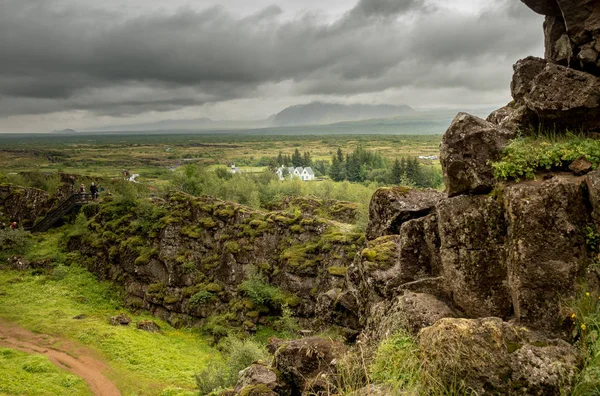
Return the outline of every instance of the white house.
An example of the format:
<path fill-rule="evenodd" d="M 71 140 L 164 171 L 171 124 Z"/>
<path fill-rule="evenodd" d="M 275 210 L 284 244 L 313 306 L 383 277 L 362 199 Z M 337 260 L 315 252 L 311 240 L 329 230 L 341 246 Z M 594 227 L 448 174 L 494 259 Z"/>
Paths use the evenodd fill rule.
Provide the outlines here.
<path fill-rule="evenodd" d="M 234 165 L 236 164 L 232 164 L 231 167 L 231 173 L 234 174 L 239 174 L 242 172 Z"/>
<path fill-rule="evenodd" d="M 275 171 L 280 180 L 284 180 L 286 177 L 283 176 L 285 172 L 288 179 L 292 180 L 294 178 L 298 178 L 304 181 L 313 180 L 315 179 L 314 171 L 309 167 L 304 168 L 300 167 L 286 167 L 282 166 Z M 285 171 L 283 170 L 287 170 L 287 174 Z"/>
<path fill-rule="evenodd" d="M 315 179 L 315 175 L 314 172 L 311 167 L 307 167 L 303 169 L 303 170 L 300 177 L 303 181 L 308 181 L 313 180 Z"/>

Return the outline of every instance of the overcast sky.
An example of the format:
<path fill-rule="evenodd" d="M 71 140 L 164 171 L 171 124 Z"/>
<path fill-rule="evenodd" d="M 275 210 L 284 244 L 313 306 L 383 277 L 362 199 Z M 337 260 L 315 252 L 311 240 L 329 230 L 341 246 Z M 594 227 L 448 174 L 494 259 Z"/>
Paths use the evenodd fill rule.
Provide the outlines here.
<path fill-rule="evenodd" d="M 376 103 L 407 104 L 417 108 L 446 107 L 501 106 L 510 100 L 509 86 L 513 63 L 522 56 L 543 54 L 542 18 L 516 0 L 241 0 L 100 0 L 0 0 L 0 132 L 47 131 L 66 128 L 83 129 L 102 125 L 135 123 L 169 119 L 209 117 L 215 119 L 262 119 L 290 105 L 318 100 L 345 103 Z"/>

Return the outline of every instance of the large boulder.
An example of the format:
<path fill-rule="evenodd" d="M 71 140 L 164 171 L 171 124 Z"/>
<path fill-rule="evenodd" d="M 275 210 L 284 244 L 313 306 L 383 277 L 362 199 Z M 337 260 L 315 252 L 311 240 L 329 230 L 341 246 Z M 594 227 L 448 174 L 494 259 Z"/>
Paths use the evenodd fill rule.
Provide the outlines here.
<path fill-rule="evenodd" d="M 511 314 L 511 301 L 508 290 L 506 262 L 505 258 L 506 226 L 502 205 L 489 196 L 460 196 L 445 200 L 439 203 L 437 208 L 441 248 L 440 253 L 444 283 L 454 303 L 470 317 L 494 316 L 507 317 Z"/>
<path fill-rule="evenodd" d="M 365 328 L 361 336 L 361 341 L 371 345 L 377 345 L 378 343 L 400 331 L 409 332 L 416 336 L 421 329 L 428 327 L 443 318 L 452 318 L 461 317 L 462 315 L 435 296 L 425 293 L 420 293 L 406 292 L 405 294 L 391 301 L 386 300 L 376 304 L 371 307 Z"/>
<path fill-rule="evenodd" d="M 517 62 L 514 67 L 514 74 L 511 89 L 513 97 L 517 102 L 525 105 L 530 111 L 534 113 L 540 122 L 549 127 L 555 126 L 560 129 L 584 130 L 592 130 L 600 127 L 600 78 L 590 74 L 552 63 L 547 63 L 540 58 L 529 57 Z"/>
<path fill-rule="evenodd" d="M 515 134 L 492 123 L 477 117 L 464 113 L 459 113 L 453 121 L 443 137 L 440 153 L 440 157 L 448 196 L 455 196 L 461 194 L 475 194 L 488 193 L 493 187 L 494 183 L 493 170 L 489 161 L 498 160 L 501 156 L 502 151 L 510 139 L 514 138 Z"/>
<path fill-rule="evenodd" d="M 277 395 L 276 391 L 281 388 L 277 374 L 274 370 L 261 363 L 254 363 L 249 367 L 241 371 L 239 375 L 239 378 L 234 391 L 236 395 L 242 393 L 243 391 L 247 392 L 253 388 L 256 390 L 261 388 L 268 394 L 272 393 Z"/>
<path fill-rule="evenodd" d="M 528 182 L 516 184 L 506 187 L 503 196 L 507 219 L 509 225 L 507 240 L 507 265 L 509 286 L 515 317 L 518 321 L 543 332 L 559 334 L 565 318 L 560 308 L 566 298 L 574 296 L 577 276 L 587 263 L 586 241 L 584 232 L 588 219 L 586 207 L 585 189 L 582 185 L 584 177 L 577 178 L 572 176 L 555 176 L 552 180 L 541 182 Z"/>
<path fill-rule="evenodd" d="M 369 210 L 369 223 L 366 232 L 366 237 L 370 240 L 375 239 L 381 236 L 398 234 L 402 224 L 407 221 L 425 216 L 431 212 L 439 200 L 443 198 L 443 194 L 434 190 L 418 190 L 400 186 L 395 187 L 388 187 L 377 190 L 371 199 Z"/>
<path fill-rule="evenodd" d="M 536 12 L 546 16 L 546 21 L 544 25 L 546 54 L 546 60 L 600 75 L 600 47 L 597 42 L 600 37 L 600 7 L 596 0 L 521 0 Z"/>
<path fill-rule="evenodd" d="M 419 335 L 422 369 L 437 384 L 460 391 L 471 391 L 479 395 L 520 394 L 527 395 L 555 395 L 568 394 L 581 365 L 581 360 L 576 349 L 565 341 L 546 338 L 525 328 L 509 324 L 498 318 L 473 319 L 440 319 L 431 327 L 423 329 Z"/>
<path fill-rule="evenodd" d="M 345 345 L 339 342 L 316 337 L 312 337 L 281 343 L 274 356 L 273 367 L 281 373 L 283 380 L 290 385 L 292 395 L 300 395 L 309 394 L 313 386 L 317 386 L 315 379 L 326 377 L 336 371 L 336 366 L 338 359 L 346 353 L 348 349 Z"/>

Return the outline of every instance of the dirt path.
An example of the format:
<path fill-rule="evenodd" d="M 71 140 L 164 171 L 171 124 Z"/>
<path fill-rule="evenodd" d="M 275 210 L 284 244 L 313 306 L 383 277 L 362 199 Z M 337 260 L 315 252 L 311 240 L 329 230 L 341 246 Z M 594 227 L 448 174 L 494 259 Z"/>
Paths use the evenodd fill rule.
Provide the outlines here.
<path fill-rule="evenodd" d="M 94 394 L 100 396 L 121 396 L 120 392 L 113 383 L 104 376 L 101 372 L 107 369 L 106 365 L 94 357 L 92 352 L 59 338 L 34 333 L 6 322 L 0 319 L 0 346 L 17 350 L 32 354 L 41 354 L 47 356 L 53 364 L 82 378 L 88 385 Z"/>

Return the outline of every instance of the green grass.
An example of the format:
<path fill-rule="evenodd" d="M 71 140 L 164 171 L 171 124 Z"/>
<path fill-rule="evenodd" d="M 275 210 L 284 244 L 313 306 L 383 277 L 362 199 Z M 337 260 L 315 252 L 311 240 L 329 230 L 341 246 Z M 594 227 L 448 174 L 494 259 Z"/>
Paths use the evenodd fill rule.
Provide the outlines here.
<path fill-rule="evenodd" d="M 596 169 L 600 164 L 600 143 L 597 139 L 588 138 L 583 135 L 568 134 L 564 136 L 547 136 L 523 137 L 513 140 L 505 149 L 501 160 L 492 164 L 496 179 L 514 179 L 518 181 L 523 178 L 534 179 L 537 172 L 547 170 L 564 170 L 573 161 L 581 157 L 586 157 Z"/>
<path fill-rule="evenodd" d="M 86 384 L 82 379 L 56 367 L 45 356 L 37 355 L 30 355 L 22 352 L 4 348 L 0 348 L 0 396 L 9 395 L 62 395 L 83 396 L 92 395 Z"/>
<path fill-rule="evenodd" d="M 600 396 L 600 296 L 596 293 L 591 293 L 583 290 L 571 305 L 573 326 L 573 336 L 577 339 L 576 346 L 579 347 L 584 358 L 584 367 L 575 384 L 572 394 L 574 396 L 594 395 Z M 592 266 L 596 267 L 600 261 L 600 256 Z"/>
<path fill-rule="evenodd" d="M 165 388 L 168 394 L 181 394 L 176 388 L 191 391 L 195 389 L 194 374 L 203 368 L 210 360 L 222 364 L 223 360 L 219 352 L 209 347 L 204 339 L 188 330 L 177 330 L 149 315 L 133 315 L 128 313 L 135 323 L 145 318 L 157 321 L 163 332 L 158 334 L 137 330 L 133 324 L 127 327 L 115 327 L 108 324 L 108 318 L 124 311 L 119 296 L 108 284 L 99 282 L 86 270 L 76 267 L 58 266 L 50 275 L 37 275 L 8 271 L 0 271 L 0 317 L 35 332 L 57 336 L 77 341 L 97 352 L 112 370 L 106 374 L 125 395 L 160 395 Z M 88 317 L 83 320 L 73 320 L 74 316 L 84 313 Z"/>

